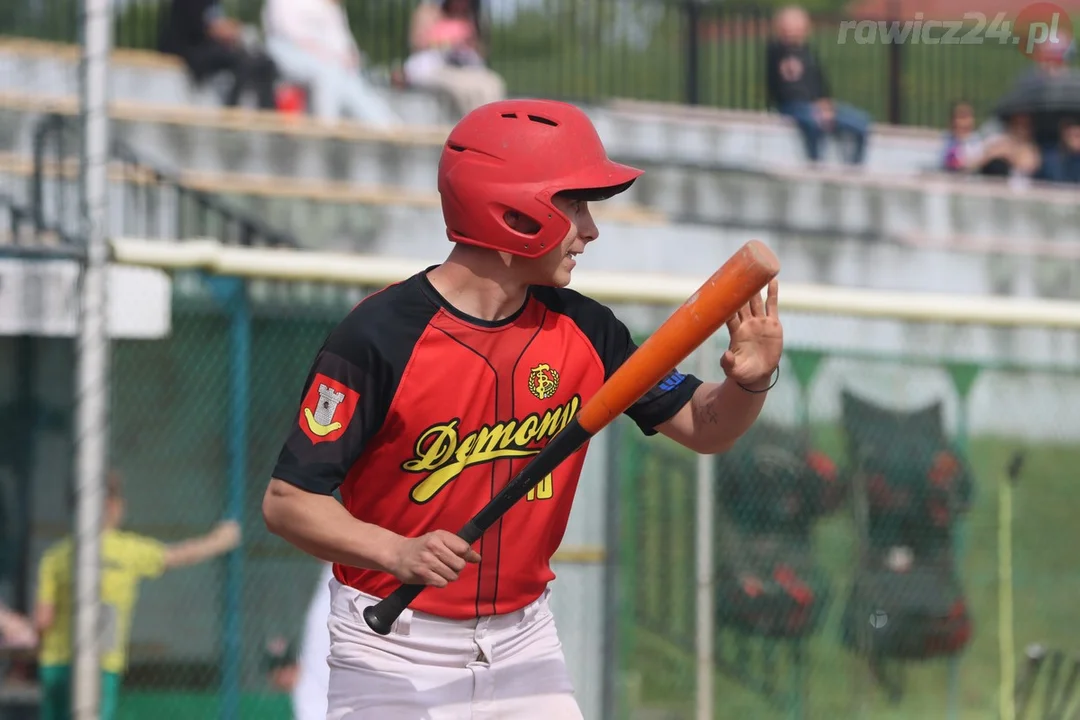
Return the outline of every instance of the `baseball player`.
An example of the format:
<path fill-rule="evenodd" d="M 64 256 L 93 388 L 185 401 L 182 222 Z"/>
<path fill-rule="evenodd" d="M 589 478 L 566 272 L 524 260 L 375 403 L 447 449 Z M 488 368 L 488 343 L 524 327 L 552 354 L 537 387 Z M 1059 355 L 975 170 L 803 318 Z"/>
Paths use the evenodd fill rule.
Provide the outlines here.
<path fill-rule="evenodd" d="M 451 131 L 442 151 L 437 176 L 448 237 L 454 244 L 446 260 L 366 298 L 331 332 L 313 360 L 293 427 L 285 440 L 264 497 L 263 514 L 269 530 L 334 566 L 328 624 L 330 639 L 327 720 L 499 718 L 558 720 L 581 717 L 549 605 L 550 562 L 563 537 L 587 447 L 573 454 L 471 546 L 454 534 L 550 440 L 635 349 L 630 333 L 607 307 L 567 288 L 578 256 L 599 236 L 588 205 L 625 191 L 643 172 L 610 160 L 588 116 L 574 106 L 554 101 L 510 100 L 484 105 L 465 116 Z M 783 344 L 775 280 L 763 300 L 757 298 L 729 320 L 730 346 L 719 362 L 727 378 L 712 384 L 675 370 L 625 412 L 647 436 L 659 432 L 700 453 L 724 452 L 756 420 L 777 372 Z M 429 585 L 383 637 L 366 626 L 361 613 L 401 583 Z"/>
<path fill-rule="evenodd" d="M 241 536 L 239 524 L 232 520 L 223 521 L 205 535 L 168 545 L 142 535 L 120 530 L 126 507 L 119 474 L 110 471 L 106 487 L 105 528 L 101 542 L 102 570 L 100 581 L 102 642 L 100 720 L 112 720 L 116 715 L 122 676 L 127 664 L 127 646 L 140 583 L 144 580 L 158 577 L 168 570 L 201 563 L 226 553 L 239 545 Z M 68 720 L 71 716 L 71 695 L 74 611 L 73 600 L 74 568 L 74 543 L 70 536 L 56 542 L 47 549 L 39 564 L 35 619 L 40 634 L 39 669 L 42 693 L 41 720 Z"/>

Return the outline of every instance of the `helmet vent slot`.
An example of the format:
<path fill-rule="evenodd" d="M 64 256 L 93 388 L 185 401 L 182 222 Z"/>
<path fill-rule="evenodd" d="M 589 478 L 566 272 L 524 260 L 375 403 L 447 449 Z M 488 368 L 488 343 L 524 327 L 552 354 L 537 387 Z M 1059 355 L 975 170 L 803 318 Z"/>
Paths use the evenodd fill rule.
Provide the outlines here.
<path fill-rule="evenodd" d="M 457 152 L 463 152 L 467 149 L 464 146 L 449 144 L 448 147 L 451 150 Z"/>
<path fill-rule="evenodd" d="M 540 116 L 528 114 L 528 119 L 534 122 L 547 125 L 554 127 L 558 126 L 557 122 L 548 118 Z"/>
<path fill-rule="evenodd" d="M 511 113 L 503 113 L 502 112 L 501 117 L 509 119 L 516 119 L 517 117 L 517 113 L 509 112 Z"/>

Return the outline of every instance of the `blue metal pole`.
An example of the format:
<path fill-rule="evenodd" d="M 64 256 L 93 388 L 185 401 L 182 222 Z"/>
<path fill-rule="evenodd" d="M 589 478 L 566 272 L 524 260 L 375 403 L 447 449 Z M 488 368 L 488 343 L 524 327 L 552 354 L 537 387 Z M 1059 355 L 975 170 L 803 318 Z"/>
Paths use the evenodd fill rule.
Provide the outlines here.
<path fill-rule="evenodd" d="M 244 493 L 247 474 L 248 423 L 249 409 L 251 338 L 251 319 L 244 281 L 236 278 L 213 278 L 211 282 L 228 313 L 230 322 L 229 337 L 229 381 L 230 391 L 229 424 L 227 429 L 229 465 L 228 476 L 227 516 L 243 524 Z M 240 717 L 243 584 L 243 551 L 241 546 L 228 555 L 224 609 L 222 670 L 220 708 L 222 720 L 235 720 Z"/>

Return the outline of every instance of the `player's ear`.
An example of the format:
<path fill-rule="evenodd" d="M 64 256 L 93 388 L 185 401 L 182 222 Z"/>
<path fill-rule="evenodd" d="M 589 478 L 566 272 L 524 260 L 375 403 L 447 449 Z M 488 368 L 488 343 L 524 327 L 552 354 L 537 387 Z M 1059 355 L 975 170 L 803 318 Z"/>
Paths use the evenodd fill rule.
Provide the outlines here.
<path fill-rule="evenodd" d="M 504 214 L 504 220 L 509 227 L 518 232 L 529 235 L 534 235 L 540 232 L 540 224 L 533 219 L 519 212 L 512 210 L 507 210 Z"/>

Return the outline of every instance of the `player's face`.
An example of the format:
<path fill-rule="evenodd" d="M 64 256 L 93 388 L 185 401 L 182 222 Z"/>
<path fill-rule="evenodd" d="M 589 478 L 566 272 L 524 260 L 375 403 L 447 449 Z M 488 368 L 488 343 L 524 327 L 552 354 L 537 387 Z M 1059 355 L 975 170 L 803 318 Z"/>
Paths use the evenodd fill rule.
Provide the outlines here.
<path fill-rule="evenodd" d="M 556 195 L 552 201 L 555 207 L 565 214 L 570 221 L 570 228 L 559 248 L 536 259 L 536 277 L 533 283 L 560 287 L 564 287 L 569 284 L 572 271 L 576 265 L 575 257 L 584 252 L 586 245 L 598 237 L 599 232 L 593 219 L 587 201 L 576 200 Z"/>

